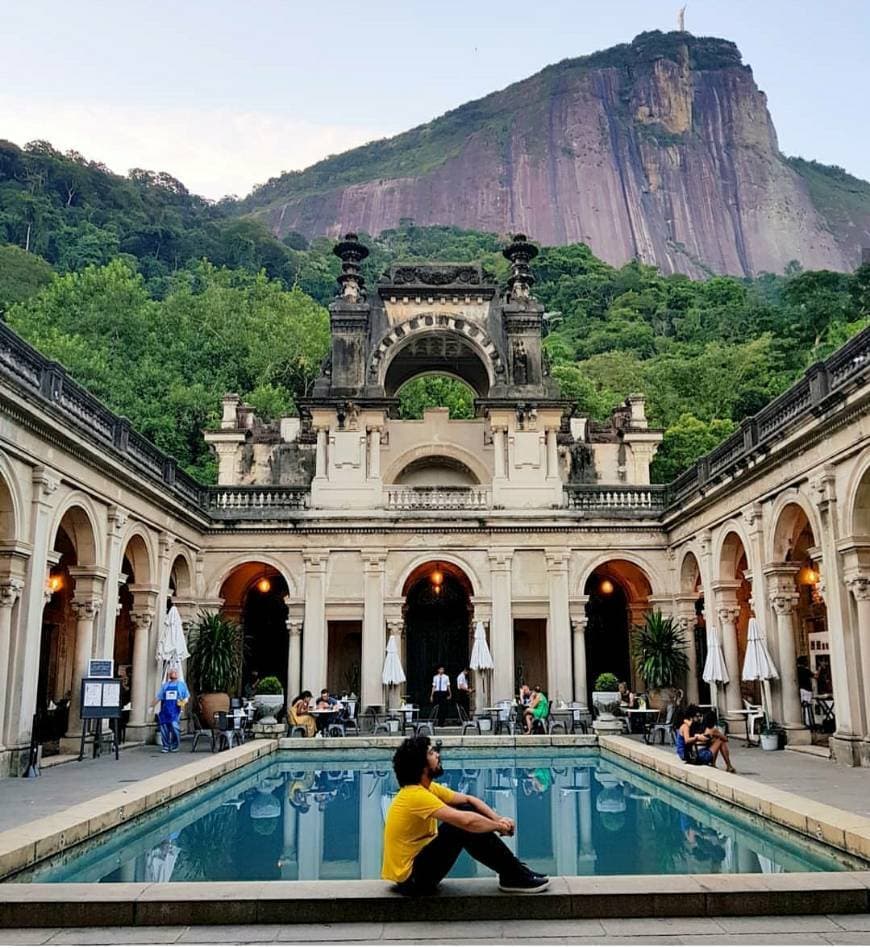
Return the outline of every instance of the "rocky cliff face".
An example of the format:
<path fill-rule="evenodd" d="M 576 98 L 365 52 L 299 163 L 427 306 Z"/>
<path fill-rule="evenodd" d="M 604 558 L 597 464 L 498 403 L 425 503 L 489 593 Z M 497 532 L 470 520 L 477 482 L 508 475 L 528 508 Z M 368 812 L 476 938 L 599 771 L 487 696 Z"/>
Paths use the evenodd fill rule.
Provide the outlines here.
<path fill-rule="evenodd" d="M 870 200 L 853 213 L 847 209 L 848 227 L 824 217 L 798 167 L 781 156 L 765 98 L 733 43 L 681 33 L 649 33 L 624 46 L 560 64 L 410 132 L 328 159 L 303 172 L 274 179 L 250 197 L 245 208 L 263 217 L 276 234 L 334 235 L 349 229 L 378 233 L 409 217 L 419 224 L 445 224 L 500 233 L 523 231 L 546 245 L 585 241 L 597 255 L 616 265 L 636 257 L 667 272 L 752 274 L 761 271 L 779 272 L 795 258 L 806 268 L 852 269 L 859 261 L 861 243 L 870 243 Z"/>

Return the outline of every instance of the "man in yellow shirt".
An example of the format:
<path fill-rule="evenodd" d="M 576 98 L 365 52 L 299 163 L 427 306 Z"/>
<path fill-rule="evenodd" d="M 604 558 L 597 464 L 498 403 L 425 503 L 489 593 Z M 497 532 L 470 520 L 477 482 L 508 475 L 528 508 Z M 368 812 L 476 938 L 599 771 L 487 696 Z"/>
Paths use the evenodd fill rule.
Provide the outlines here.
<path fill-rule="evenodd" d="M 549 886 L 549 878 L 536 873 L 520 862 L 498 836 L 513 835 L 515 827 L 514 821 L 499 815 L 478 798 L 456 792 L 434 781 L 443 773 L 439 751 L 431 746 L 426 735 L 405 739 L 394 755 L 393 766 L 400 788 L 389 809 L 385 824 L 382 878 L 394 882 L 404 895 L 431 894 L 448 873 L 463 849 L 478 861 L 498 873 L 500 890 L 508 892 L 533 893 L 542 891 Z"/>

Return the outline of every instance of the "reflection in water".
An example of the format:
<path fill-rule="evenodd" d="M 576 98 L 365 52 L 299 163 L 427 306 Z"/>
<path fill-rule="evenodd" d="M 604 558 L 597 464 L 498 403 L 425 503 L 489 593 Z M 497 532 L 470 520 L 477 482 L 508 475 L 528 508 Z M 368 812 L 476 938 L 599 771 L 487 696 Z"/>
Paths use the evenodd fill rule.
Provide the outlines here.
<path fill-rule="evenodd" d="M 319 764 L 301 769 L 300 763 L 274 763 L 236 780 L 224 789 L 184 801 L 72 859 L 60 860 L 29 875 L 35 881 L 90 881 L 297 880 L 380 878 L 384 817 L 397 788 L 388 761 L 376 764 Z M 517 820 L 517 834 L 504 840 L 534 870 L 551 875 L 667 874 L 794 871 L 844 868 L 834 857 L 793 838 L 789 841 L 742 817 L 728 815 L 702 798 L 671 789 L 595 755 L 523 758 L 506 767 L 502 760 L 486 759 L 487 766 L 446 758 L 443 784 L 483 799 L 499 813 Z M 491 874 L 463 853 L 450 875 L 462 876 Z"/>

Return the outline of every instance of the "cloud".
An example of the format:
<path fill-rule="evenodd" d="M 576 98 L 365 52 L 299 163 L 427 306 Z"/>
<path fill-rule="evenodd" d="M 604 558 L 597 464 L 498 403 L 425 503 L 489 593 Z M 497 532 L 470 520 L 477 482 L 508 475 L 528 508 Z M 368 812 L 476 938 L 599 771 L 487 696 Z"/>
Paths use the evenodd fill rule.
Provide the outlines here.
<path fill-rule="evenodd" d="M 60 150 L 74 149 L 124 175 L 133 167 L 169 172 L 194 192 L 215 200 L 227 194 L 245 195 L 253 186 L 285 171 L 303 168 L 325 157 L 392 133 L 390 129 L 300 121 L 277 111 L 232 111 L 224 109 L 141 109 L 80 100 L 35 100 L 0 94 L 0 112 L 3 116 L 0 136 L 21 145 L 35 139 L 46 139 Z"/>

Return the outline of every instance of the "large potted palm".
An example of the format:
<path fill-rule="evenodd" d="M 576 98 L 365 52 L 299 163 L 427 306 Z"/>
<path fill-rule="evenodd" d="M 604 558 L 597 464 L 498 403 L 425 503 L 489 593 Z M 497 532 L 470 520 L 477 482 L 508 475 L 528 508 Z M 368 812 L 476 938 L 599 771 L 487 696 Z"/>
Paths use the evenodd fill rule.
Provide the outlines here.
<path fill-rule="evenodd" d="M 188 673 L 192 684 L 198 696 L 200 713 L 203 723 L 211 725 L 215 712 L 228 710 L 230 705 L 229 692 L 238 685 L 242 664 L 242 633 L 238 624 L 215 613 L 201 613 L 191 637 Z"/>
<path fill-rule="evenodd" d="M 637 673 L 643 679 L 650 694 L 651 702 L 660 706 L 662 701 L 661 691 L 666 691 L 665 701 L 671 698 L 673 689 L 684 681 L 689 668 L 685 637 L 680 627 L 672 617 L 664 617 L 659 610 L 646 615 L 643 624 L 634 628 L 632 638 L 632 653 Z"/>

